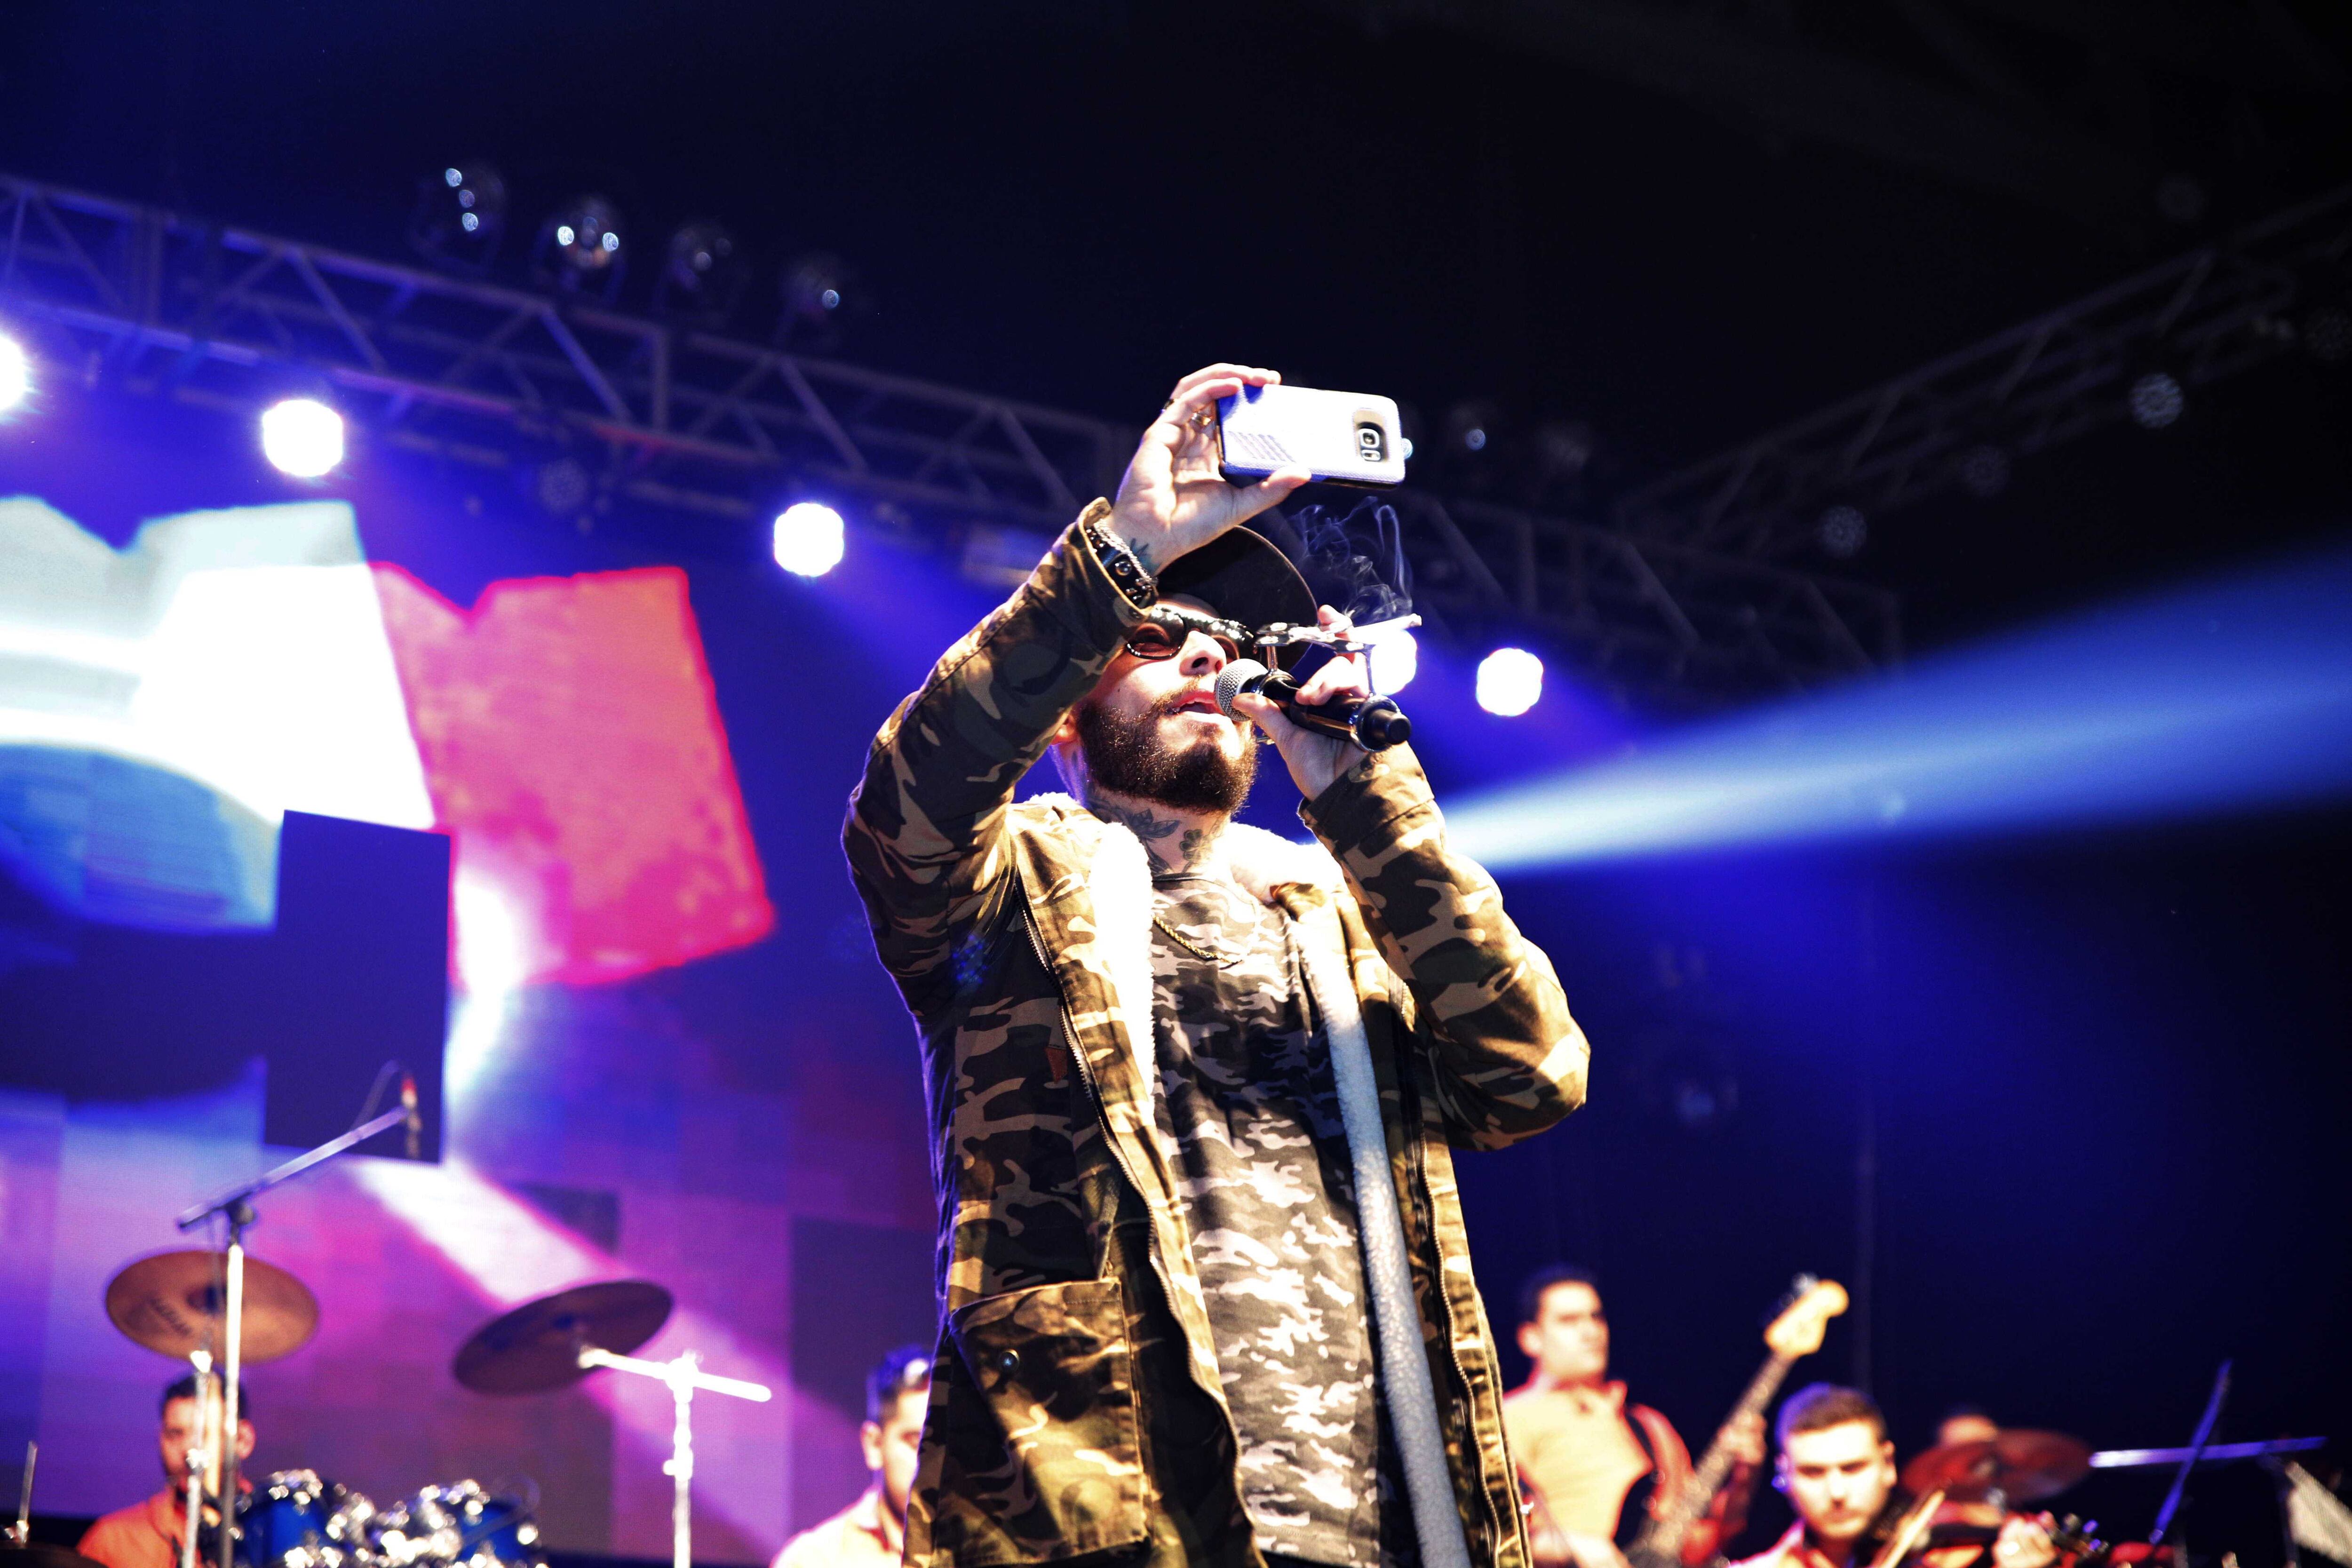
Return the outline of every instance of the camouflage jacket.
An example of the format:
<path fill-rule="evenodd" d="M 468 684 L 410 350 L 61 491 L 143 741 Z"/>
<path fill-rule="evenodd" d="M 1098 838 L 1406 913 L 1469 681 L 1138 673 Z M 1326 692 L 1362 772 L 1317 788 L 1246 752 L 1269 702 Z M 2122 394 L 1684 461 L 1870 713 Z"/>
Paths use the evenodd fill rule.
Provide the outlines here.
<path fill-rule="evenodd" d="M 881 957 L 901 988 L 921 1037 L 939 1207 L 943 1323 L 908 1525 L 907 1562 L 922 1566 L 1045 1563 L 1118 1550 L 1121 1563 L 1258 1563 L 1234 1475 L 1235 1441 L 1189 1238 L 1141 1065 L 1150 1057 L 1149 869 L 1134 836 L 1058 797 L 1013 804 L 1015 786 L 1139 618 L 1074 525 L 1013 596 L 950 649 L 878 733 L 845 828 L 845 845 Z M 1281 876 L 1253 890 L 1288 914 L 1301 940 L 1344 949 L 1373 1058 L 1456 1497 L 1475 1561 L 1522 1568 L 1528 1559 L 1492 1340 L 1471 1271 L 1449 1149 L 1498 1147 L 1547 1127 L 1582 1101 L 1588 1051 L 1546 957 L 1518 935 L 1484 870 L 1446 848 L 1442 822 L 1418 765 L 1403 747 L 1366 759 L 1301 812 L 1345 877 Z"/>

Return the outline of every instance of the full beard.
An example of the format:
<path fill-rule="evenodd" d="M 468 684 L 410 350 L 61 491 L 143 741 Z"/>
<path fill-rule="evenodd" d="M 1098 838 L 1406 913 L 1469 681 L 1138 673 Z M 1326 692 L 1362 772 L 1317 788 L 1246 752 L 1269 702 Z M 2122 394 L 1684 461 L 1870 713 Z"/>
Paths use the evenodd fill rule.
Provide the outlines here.
<path fill-rule="evenodd" d="M 1187 694 L 1177 692 L 1132 719 L 1115 714 L 1092 699 L 1076 710 L 1077 731 L 1088 781 L 1098 788 L 1181 810 L 1229 814 L 1238 809 L 1253 786 L 1257 760 L 1254 731 L 1247 731 L 1240 756 L 1232 758 L 1206 734 L 1172 748 L 1161 742 L 1160 721 L 1177 711 Z"/>

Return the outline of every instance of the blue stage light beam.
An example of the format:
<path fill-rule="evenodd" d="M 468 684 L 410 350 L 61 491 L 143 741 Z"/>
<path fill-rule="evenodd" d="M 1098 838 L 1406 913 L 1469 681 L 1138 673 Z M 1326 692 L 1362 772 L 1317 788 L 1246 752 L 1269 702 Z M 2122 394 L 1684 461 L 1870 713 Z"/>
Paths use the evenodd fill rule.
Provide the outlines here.
<path fill-rule="evenodd" d="M 1796 841 L 2020 832 L 2215 816 L 2310 804 L 2352 794 L 2352 546 L 2113 605 L 1927 661 L 1898 679 L 1842 689 L 1664 739 L 1653 751 L 1486 793 L 1447 813 L 1454 841 L 1495 869 L 1520 868 Z"/>

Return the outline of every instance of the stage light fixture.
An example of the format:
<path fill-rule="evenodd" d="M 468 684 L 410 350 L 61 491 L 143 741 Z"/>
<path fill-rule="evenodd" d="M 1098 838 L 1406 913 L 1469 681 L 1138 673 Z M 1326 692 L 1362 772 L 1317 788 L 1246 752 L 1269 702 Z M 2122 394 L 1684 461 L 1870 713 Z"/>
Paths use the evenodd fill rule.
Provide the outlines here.
<path fill-rule="evenodd" d="M 841 562 L 846 550 L 843 517 L 834 508 L 817 501 L 798 501 L 788 507 L 773 520 L 772 550 L 778 565 L 800 576 L 817 577 L 825 574 Z"/>
<path fill-rule="evenodd" d="M 320 478 L 341 464 L 345 455 L 345 433 L 343 418 L 334 409 L 313 398 L 299 397 L 282 400 L 264 412 L 259 420 L 261 440 L 265 455 L 275 468 L 290 476 L 306 479 Z"/>
<path fill-rule="evenodd" d="M 849 316 L 861 310 L 866 303 L 854 273 L 839 257 L 827 253 L 810 253 L 787 263 L 781 279 L 782 309 L 777 330 L 777 342 L 786 344 L 800 342 L 826 344 L 838 341 Z"/>
<path fill-rule="evenodd" d="M 2135 379 L 2128 392 L 2127 405 L 2131 417 L 2145 429 L 2158 430 L 2173 425 L 2186 410 L 2185 393 L 2177 379 L 2167 371 L 2154 369 Z"/>
<path fill-rule="evenodd" d="M 444 166 L 422 178 L 407 236 L 412 248 L 429 261 L 465 273 L 486 272 L 495 258 L 504 235 L 509 203 L 506 184 L 495 167 L 476 160 Z"/>
<path fill-rule="evenodd" d="M 534 253 L 535 267 L 543 282 L 568 289 L 599 293 L 608 300 L 615 295 L 625 270 L 626 252 L 623 224 L 616 205 L 602 195 L 587 194 L 573 198 L 556 210 L 542 226 Z"/>
<path fill-rule="evenodd" d="M 2011 469 L 2011 460 L 2005 450 L 1998 446 L 1988 443 L 1970 447 L 1960 456 L 1957 467 L 1958 479 L 1963 489 L 1979 500 L 1989 500 L 2001 493 L 2009 484 Z"/>
<path fill-rule="evenodd" d="M 1590 467 L 1597 452 L 1598 440 L 1592 426 L 1582 420 L 1547 420 L 1537 431 L 1537 445 L 1545 467 L 1553 476 L 1570 477 L 1583 473 Z"/>
<path fill-rule="evenodd" d="M 725 321 L 739 303 L 749 272 L 734 235 L 716 221 L 699 220 L 684 225 L 673 234 L 667 245 L 663 269 L 654 290 L 654 309 L 657 314 L 688 317 L 715 326 Z"/>
<path fill-rule="evenodd" d="M 2352 307 L 2332 302 L 2315 306 L 2305 315 L 2299 332 L 2306 351 L 2313 359 L 2325 365 L 2336 366 L 2352 361 Z"/>
<path fill-rule="evenodd" d="M 1455 405 L 1449 412 L 1447 419 L 1448 444 L 1456 452 L 1475 458 L 1486 452 L 1493 445 L 1499 411 L 1493 403 L 1483 401 L 1470 401 Z"/>
<path fill-rule="evenodd" d="M 1481 709 L 1501 717 L 1516 717 L 1527 713 L 1540 700 L 1544 671 L 1540 658 L 1527 650 L 1507 647 L 1491 651 L 1478 665 L 1475 679 L 1475 698 Z"/>
<path fill-rule="evenodd" d="M 553 516 L 572 517 L 586 509 L 594 497 L 594 482 L 586 466 L 575 458 L 562 455 L 540 465 L 532 476 L 532 494 L 542 509 Z"/>
<path fill-rule="evenodd" d="M 1822 514 L 1817 526 L 1818 537 L 1823 550 L 1832 557 L 1843 560 L 1857 555 L 1867 542 L 1867 519 L 1861 510 L 1850 504 L 1840 503 L 1827 508 Z"/>
<path fill-rule="evenodd" d="M 13 410 L 24 402 L 31 391 L 31 366 L 29 357 L 20 343 L 12 338 L 0 334 L 0 412 Z"/>
<path fill-rule="evenodd" d="M 1388 696 L 1402 691 L 1416 677 L 1418 667 L 1418 643 L 1409 629 L 1400 629 L 1381 636 L 1371 642 L 1368 658 L 1370 681 L 1375 694 Z"/>

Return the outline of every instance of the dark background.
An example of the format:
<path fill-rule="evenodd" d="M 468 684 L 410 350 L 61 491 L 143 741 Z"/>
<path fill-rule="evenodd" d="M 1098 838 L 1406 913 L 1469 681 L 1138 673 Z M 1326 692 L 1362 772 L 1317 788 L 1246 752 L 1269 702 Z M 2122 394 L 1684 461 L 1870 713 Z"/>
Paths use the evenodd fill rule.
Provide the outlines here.
<path fill-rule="evenodd" d="M 2198 219 L 2171 223 L 2143 198 L 2074 213 L 1802 140 L 1478 35 L 1408 21 L 1375 28 L 1339 5 L 560 5 L 351 6 L 279 2 L 220 12 L 190 3 L 19 5 L 0 18 L 0 167 L 393 257 L 416 177 L 450 159 L 487 155 L 508 172 L 520 226 L 573 190 L 608 191 L 645 251 L 689 215 L 725 219 L 761 259 L 751 331 L 776 263 L 810 248 L 846 258 L 872 300 L 835 352 L 859 362 L 1135 420 L 1191 365 L 1227 355 L 1276 365 L 1296 381 L 1391 391 L 1431 419 L 1462 398 L 1496 399 L 1506 434 L 1555 415 L 1600 431 L 1591 501 L 2352 176 L 2340 102 L 2256 102 L 2253 127 L 2158 94 L 2150 166 L 2194 169 L 2210 197 Z M 2344 1431 L 2352 1404 L 2345 1150 L 2352 1145 L 2347 817 L 2342 812 L 1880 853 L 1759 853 L 1510 879 L 1512 910 L 1554 956 L 1595 1045 L 1593 1105 L 1559 1134 L 1463 1164 L 1483 1283 L 1505 1341 L 1517 1279 L 1562 1256 L 1602 1269 L 1622 1375 L 1699 1443 L 1755 1364 L 1762 1314 L 1797 1268 L 1852 1276 L 1857 1129 L 1870 1090 L 1881 1172 L 1872 1375 L 1907 1454 L 1951 1401 L 2119 1447 L 2185 1442 L 2219 1361 L 2238 1358 L 2227 1438 Z M 879 973 L 842 973 L 814 1006 L 795 955 L 835 952 L 853 917 L 832 838 L 865 735 L 982 600 L 965 590 L 781 583 L 751 541 L 684 518 L 588 537 L 500 501 L 461 540 L 430 500 L 447 476 L 403 476 L 361 510 L 372 555 L 402 563 L 461 604 L 494 577 L 670 560 L 687 566 L 770 885 L 794 889 L 766 943 L 646 982 L 730 1047 L 723 1072 L 896 1123 L 920 1157 L 913 1060 Z M 2345 528 L 2352 489 L 2352 378 L 2294 358 L 2201 395 L 2170 431 L 2119 429 L 2026 463 L 1997 503 L 1942 500 L 1881 522 L 1852 572 L 1900 590 L 1919 650 Z M 250 469 L 174 469 L 150 502 L 121 484 L 77 499 L 67 437 L 13 479 L 116 539 L 148 512 L 278 498 L 285 487 Z M 2189 1525 L 2199 1546 L 2277 1560 L 2257 1472 L 2200 1479 Z M 1448 794 L 1510 771 L 1468 716 L 1426 748 Z M 2071 1501 L 2126 1535 L 2153 1514 L 2159 1480 L 2101 1477 Z M 1862 6 L 1805 8 L 1814 42 L 1866 55 L 1890 48 Z M 862 655 L 817 702 L 803 700 L 809 650 Z M 1799 1377 L 1855 1370 L 1852 1319 Z M 1672 1108 L 1694 1080 L 1728 1110 L 1694 1130 Z M 2341 57 L 2341 14 L 2295 10 Z M 1785 1517 L 1764 1502 L 1748 1545 Z"/>

